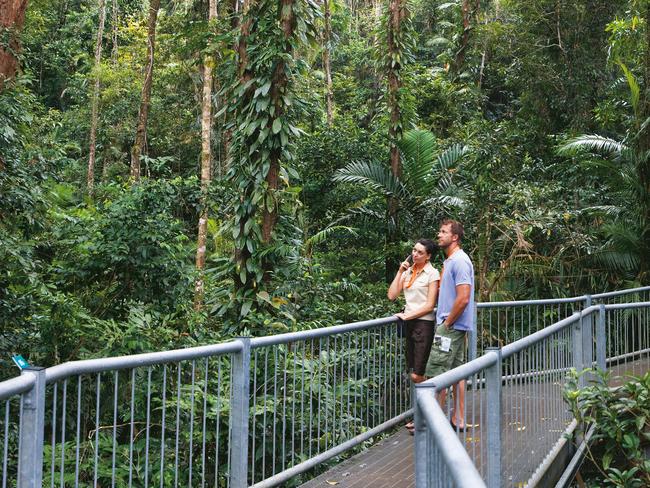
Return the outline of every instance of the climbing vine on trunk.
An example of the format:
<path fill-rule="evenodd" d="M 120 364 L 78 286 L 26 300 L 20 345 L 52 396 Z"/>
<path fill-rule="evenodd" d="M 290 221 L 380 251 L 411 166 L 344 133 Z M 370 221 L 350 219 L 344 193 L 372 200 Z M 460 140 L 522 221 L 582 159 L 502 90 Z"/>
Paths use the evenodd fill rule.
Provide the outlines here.
<path fill-rule="evenodd" d="M 241 25 L 251 28 L 240 35 L 247 35 L 246 52 L 256 52 L 256 57 L 250 57 L 244 69 L 240 66 L 240 74 L 231 90 L 233 101 L 228 108 L 234 113 L 234 129 L 230 159 L 230 168 L 227 176 L 239 193 L 239 197 L 234 206 L 234 217 L 231 227 L 236 249 L 234 274 L 237 293 L 236 301 L 241 305 L 241 315 L 246 315 L 257 298 L 260 282 L 264 279 L 265 265 L 271 261 L 274 241 L 274 230 L 283 198 L 282 187 L 289 184 L 290 175 L 297 175 L 290 165 L 292 158 L 290 149 L 291 141 L 301 133 L 292 123 L 292 106 L 297 102 L 293 87 L 294 76 L 304 65 L 295 54 L 315 36 L 313 19 L 318 12 L 318 6 L 309 0 L 283 0 L 279 2 L 262 0 L 252 4 Z"/>

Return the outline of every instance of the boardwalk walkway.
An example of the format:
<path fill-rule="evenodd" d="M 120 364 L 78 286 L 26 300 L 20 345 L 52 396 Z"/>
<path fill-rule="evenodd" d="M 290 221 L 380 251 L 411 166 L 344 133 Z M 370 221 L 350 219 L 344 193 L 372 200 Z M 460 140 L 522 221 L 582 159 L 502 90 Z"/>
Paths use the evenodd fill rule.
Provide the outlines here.
<path fill-rule="evenodd" d="M 504 387 L 503 394 L 504 413 L 502 437 L 503 446 L 508 451 L 503 460 L 504 486 L 523 487 L 537 467 L 539 460 L 534 454 L 542 446 L 553 445 L 560 437 L 564 429 L 558 427 L 558 422 L 566 428 L 569 422 L 561 410 L 547 411 L 540 407 L 545 404 L 538 393 L 548 391 L 543 388 L 533 392 L 518 387 Z M 414 438 L 404 429 L 399 429 L 391 436 L 379 442 L 368 450 L 354 456 L 301 486 L 303 488 L 414 488 Z M 467 411 L 478 413 L 472 418 L 468 418 L 468 422 L 477 426 L 460 435 L 481 472 L 481 428 L 480 408 L 472 409 L 472 403 L 479 404 L 483 401 L 480 392 L 468 392 Z M 609 368 L 613 376 L 612 384 L 616 385 L 622 382 L 621 377 L 627 375 L 641 375 L 650 369 L 650 355 L 642 359 L 625 364 L 613 365 Z M 546 428 L 531 429 L 522 423 L 520 415 L 522 411 L 532 412 L 548 423 Z M 557 391 L 561 385 L 552 383 L 547 385 Z"/>

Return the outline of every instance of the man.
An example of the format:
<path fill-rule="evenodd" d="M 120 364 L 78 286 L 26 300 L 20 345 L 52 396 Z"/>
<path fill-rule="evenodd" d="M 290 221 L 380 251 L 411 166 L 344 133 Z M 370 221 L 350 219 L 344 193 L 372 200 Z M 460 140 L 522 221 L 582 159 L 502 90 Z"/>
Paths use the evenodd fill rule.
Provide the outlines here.
<path fill-rule="evenodd" d="M 474 270 L 471 260 L 461 247 L 464 231 L 463 226 L 455 220 L 446 220 L 441 223 L 438 235 L 438 245 L 445 252 L 446 258 L 443 265 L 436 316 L 437 327 L 433 345 L 426 369 L 427 376 L 432 377 L 463 364 L 466 356 L 467 333 L 473 329 L 474 307 Z M 465 394 L 465 380 L 454 385 L 454 405 L 451 417 L 452 425 L 459 430 L 465 430 L 464 406 Z M 444 406 L 447 391 L 443 390 L 439 393 L 438 400 Z"/>

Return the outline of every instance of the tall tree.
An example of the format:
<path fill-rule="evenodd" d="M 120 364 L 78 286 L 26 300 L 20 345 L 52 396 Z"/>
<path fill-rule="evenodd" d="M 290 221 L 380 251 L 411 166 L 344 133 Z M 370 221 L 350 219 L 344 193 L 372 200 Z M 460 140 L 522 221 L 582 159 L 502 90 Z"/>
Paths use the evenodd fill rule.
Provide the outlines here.
<path fill-rule="evenodd" d="M 117 63 L 118 51 L 118 17 L 119 13 L 117 0 L 112 0 L 112 56 L 111 54 L 113 63 Z"/>
<path fill-rule="evenodd" d="M 18 67 L 18 61 L 14 53 L 18 52 L 20 47 L 16 33 L 19 32 L 23 25 L 28 1 L 26 0 L 3 0 L 0 4 L 0 27 L 5 30 L 9 31 L 8 42 L 6 45 L 0 45 L 0 90 L 4 85 L 5 81 L 12 78 L 15 74 Z"/>
<path fill-rule="evenodd" d="M 215 59 L 212 54 L 208 54 L 204 57 L 203 68 L 203 94 L 202 98 L 201 139 L 202 144 L 201 159 L 201 209 L 198 226 L 198 233 L 196 257 L 196 266 L 199 276 L 195 285 L 195 309 L 200 310 L 202 306 L 204 291 L 204 283 L 202 273 L 205 266 L 206 254 L 208 211 L 208 191 L 211 180 L 212 164 L 212 153 L 211 146 L 213 117 L 212 116 L 213 74 Z M 209 0 L 209 14 L 208 19 L 211 28 L 217 17 L 217 5 L 216 0 Z"/>
<path fill-rule="evenodd" d="M 298 0 L 281 0 L 280 15 L 280 25 L 283 35 L 282 52 L 275 67 L 271 81 L 271 103 L 274 108 L 274 118 L 280 122 L 284 118 L 287 106 L 285 98 L 287 94 L 290 72 L 285 60 L 291 58 L 293 54 L 293 48 L 292 39 L 296 25 L 295 5 Z M 280 161 L 282 154 L 282 143 L 273 148 L 270 153 L 270 166 L 266 175 L 267 191 L 267 203 L 263 208 L 262 236 L 264 243 L 269 243 L 278 217 L 278 203 L 276 195 L 279 185 Z"/>
<path fill-rule="evenodd" d="M 139 181 L 141 174 L 141 167 L 140 158 L 145 147 L 146 143 L 146 130 L 150 105 L 151 91 L 153 78 L 155 43 L 155 36 L 158 12 L 160 7 L 160 0 L 151 0 L 149 7 L 148 29 L 147 42 L 147 63 L 145 68 L 143 84 L 135 140 L 131 152 L 131 165 L 130 172 L 131 178 L 135 181 Z"/>
<path fill-rule="evenodd" d="M 407 7 L 406 0 L 389 0 L 386 32 L 388 53 L 386 66 L 387 70 L 388 88 L 389 132 L 390 158 L 390 166 L 393 178 L 400 179 L 402 171 L 398 143 L 401 138 L 403 130 L 402 117 L 400 102 L 400 91 L 402 86 L 401 71 L 404 64 L 409 57 L 409 48 L 408 44 L 409 38 L 408 26 L 409 14 Z M 387 243 L 389 247 L 400 239 L 396 232 L 399 227 L 399 206 L 395 198 L 389 196 L 388 203 L 388 216 L 389 222 L 387 234 Z M 396 258 L 390 250 L 386 256 L 386 279 L 390 281 L 395 266 Z"/>
<path fill-rule="evenodd" d="M 452 68 L 455 73 L 460 73 L 464 67 L 466 54 L 469 46 L 470 36 L 473 25 L 473 20 L 477 15 L 480 5 L 480 0 L 462 0 L 461 8 L 462 20 L 462 31 L 458 48 L 455 55 Z M 498 8 L 498 5 L 494 8 Z"/>
<path fill-rule="evenodd" d="M 87 173 L 87 186 L 88 192 L 92 195 L 93 191 L 95 175 L 96 143 L 96 137 L 98 122 L 98 110 L 99 102 L 100 80 L 99 70 L 101 64 L 104 27 L 106 12 L 106 4 L 105 0 L 99 0 L 99 22 L 96 41 L 95 52 L 95 68 L 93 89 L 91 105 L 91 118 L 89 155 Z"/>
<path fill-rule="evenodd" d="M 326 105 L 327 123 L 330 128 L 333 123 L 333 96 L 331 70 L 330 56 L 331 48 L 331 15 L 330 0 L 323 0 L 324 18 L 323 45 L 322 59 L 325 72 L 326 84 Z"/>

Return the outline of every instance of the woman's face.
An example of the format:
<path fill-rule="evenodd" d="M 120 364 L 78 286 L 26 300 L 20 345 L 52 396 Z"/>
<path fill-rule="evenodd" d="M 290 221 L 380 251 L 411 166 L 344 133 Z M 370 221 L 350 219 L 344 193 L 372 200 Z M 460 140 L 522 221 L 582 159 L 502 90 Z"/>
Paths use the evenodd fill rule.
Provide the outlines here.
<path fill-rule="evenodd" d="M 422 244 L 416 243 L 413 247 L 412 252 L 412 256 L 414 264 L 422 264 L 429 260 L 431 255 L 427 253 L 426 248 Z"/>

